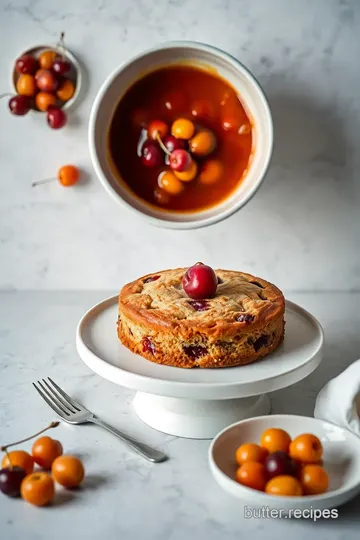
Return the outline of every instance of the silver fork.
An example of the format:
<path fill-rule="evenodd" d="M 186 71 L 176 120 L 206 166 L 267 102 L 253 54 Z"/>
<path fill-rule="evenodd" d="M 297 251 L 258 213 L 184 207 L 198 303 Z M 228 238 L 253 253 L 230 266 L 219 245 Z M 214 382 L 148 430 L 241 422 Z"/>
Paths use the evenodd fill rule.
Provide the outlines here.
<path fill-rule="evenodd" d="M 140 455 L 152 462 L 158 463 L 166 460 L 167 456 L 163 453 L 157 450 L 152 448 L 145 444 L 136 440 L 130 436 L 125 434 L 114 428 L 100 419 L 94 414 L 76 401 L 67 394 L 49 377 L 36 383 L 32 383 L 36 390 L 45 401 L 55 412 L 61 418 L 68 423 L 73 424 L 93 423 L 107 430 L 124 442 Z"/>

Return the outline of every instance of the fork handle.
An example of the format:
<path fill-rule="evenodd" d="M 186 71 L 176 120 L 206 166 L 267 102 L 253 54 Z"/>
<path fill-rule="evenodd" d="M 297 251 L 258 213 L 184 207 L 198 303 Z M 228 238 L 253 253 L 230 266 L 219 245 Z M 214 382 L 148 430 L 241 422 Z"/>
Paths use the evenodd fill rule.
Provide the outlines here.
<path fill-rule="evenodd" d="M 89 421 L 103 428 L 119 438 L 122 441 L 126 443 L 135 451 L 142 456 L 148 460 L 152 462 L 157 463 L 164 461 L 168 459 L 167 455 L 143 443 L 136 440 L 130 436 L 123 433 L 118 430 L 100 419 L 96 417 L 92 417 Z"/>

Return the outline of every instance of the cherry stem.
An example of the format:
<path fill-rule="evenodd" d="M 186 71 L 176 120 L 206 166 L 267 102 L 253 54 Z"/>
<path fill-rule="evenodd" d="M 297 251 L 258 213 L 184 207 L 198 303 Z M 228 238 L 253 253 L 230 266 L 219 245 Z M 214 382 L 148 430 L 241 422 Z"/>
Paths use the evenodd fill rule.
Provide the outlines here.
<path fill-rule="evenodd" d="M 55 178 L 48 178 L 50 179 L 46 179 L 38 181 L 32 183 L 32 187 L 35 187 L 39 185 L 52 182 L 58 180 Z"/>
<path fill-rule="evenodd" d="M 9 93 L 5 93 L 0 95 L 0 99 L 4 98 L 5 97 L 11 96 L 11 98 L 14 94 Z"/>
<path fill-rule="evenodd" d="M 8 444 L 0 447 L 0 450 L 6 452 L 9 458 L 7 451 L 9 447 L 18 445 L 28 441 L 34 438 L 50 429 L 57 427 L 60 423 L 59 421 L 54 421 L 45 428 L 35 434 L 31 436 L 13 443 Z"/>
<path fill-rule="evenodd" d="M 58 43 L 57 46 L 60 50 L 60 51 L 62 58 L 63 62 L 66 58 L 65 51 L 65 45 L 64 40 L 65 34 L 63 31 L 60 35 L 60 38 Z"/>
<path fill-rule="evenodd" d="M 165 153 L 170 156 L 171 154 L 171 152 L 167 149 L 162 140 L 160 136 L 159 132 L 156 132 L 156 138 L 158 141 L 160 146 Z"/>
<path fill-rule="evenodd" d="M 4 449 L 6 450 L 4 450 L 8 459 L 10 468 L 10 470 L 13 470 L 14 467 L 11 460 L 10 455 L 6 448 Z"/>

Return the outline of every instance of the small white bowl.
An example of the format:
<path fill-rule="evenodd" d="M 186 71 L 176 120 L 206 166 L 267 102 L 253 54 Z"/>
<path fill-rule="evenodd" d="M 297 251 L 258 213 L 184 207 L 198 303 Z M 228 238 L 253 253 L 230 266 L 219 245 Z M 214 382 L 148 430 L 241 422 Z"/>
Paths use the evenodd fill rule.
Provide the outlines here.
<path fill-rule="evenodd" d="M 238 210 L 250 200 L 259 188 L 266 174 L 271 157 L 273 144 L 273 130 L 271 114 L 267 101 L 260 86 L 248 69 L 232 56 L 212 46 L 186 41 L 167 43 L 145 52 L 117 68 L 102 85 L 92 107 L 89 125 L 89 144 L 92 161 L 96 172 L 101 182 L 109 194 L 124 207 L 143 217 L 151 224 L 172 229 L 192 229 L 206 226 L 224 219 Z M 153 207 L 132 193 L 127 186 L 117 180 L 108 159 L 107 135 L 114 111 L 121 98 L 136 81 L 147 73 L 162 67 L 184 63 L 188 65 L 197 66 L 215 71 L 233 87 L 241 97 L 242 102 L 253 123 L 253 137 L 254 145 L 252 159 L 247 174 L 236 190 L 223 202 L 206 210 L 195 212 L 172 212 Z"/>
<path fill-rule="evenodd" d="M 82 84 L 82 69 L 79 61 L 73 53 L 69 49 L 65 48 L 60 50 L 56 45 L 39 45 L 28 49 L 19 54 L 16 58 L 20 58 L 28 53 L 38 59 L 41 53 L 47 50 L 59 50 L 59 55 L 64 55 L 71 65 L 71 69 L 67 76 L 74 84 L 75 88 L 74 94 L 71 99 L 70 99 L 61 105 L 61 109 L 68 110 L 73 109 L 78 101 L 80 95 Z M 12 75 L 12 85 L 16 93 L 16 87 L 17 81 L 20 75 L 17 72 L 15 68 L 15 59 Z M 34 105 L 31 110 L 38 113 L 44 114 L 43 111 L 38 110 Z"/>
<path fill-rule="evenodd" d="M 209 451 L 209 463 L 212 474 L 219 485 L 232 496 L 242 500 L 244 504 L 252 508 L 267 508 L 281 510 L 290 516 L 292 510 L 317 509 L 323 510 L 337 507 L 351 499 L 360 491 L 360 438 L 348 431 L 331 423 L 313 418 L 291 415 L 271 415 L 248 419 L 232 425 L 219 433 L 212 442 Z M 259 443 L 262 432 L 271 427 L 277 427 L 286 430 L 292 438 L 303 433 L 313 433 L 321 440 L 324 450 L 324 466 L 329 474 L 330 484 L 329 491 L 322 495 L 297 497 L 274 496 L 248 488 L 238 483 L 235 479 L 236 468 L 235 457 L 236 450 L 242 443 L 249 442 Z"/>

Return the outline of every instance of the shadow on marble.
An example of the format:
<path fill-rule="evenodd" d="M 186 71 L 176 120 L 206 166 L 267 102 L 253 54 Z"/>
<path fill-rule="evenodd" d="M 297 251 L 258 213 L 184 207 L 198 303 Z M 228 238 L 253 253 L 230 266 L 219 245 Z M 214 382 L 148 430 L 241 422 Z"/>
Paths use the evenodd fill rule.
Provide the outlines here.
<path fill-rule="evenodd" d="M 88 474 L 85 478 L 82 484 L 79 488 L 80 491 L 97 489 L 105 485 L 107 485 L 111 483 L 111 479 L 102 475 Z"/>
<path fill-rule="evenodd" d="M 75 493 L 72 491 L 64 490 L 60 490 L 62 491 L 57 491 L 53 501 L 51 504 L 51 507 L 57 507 L 65 505 L 73 501 L 76 497 Z"/>

